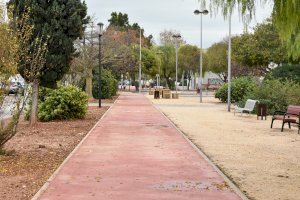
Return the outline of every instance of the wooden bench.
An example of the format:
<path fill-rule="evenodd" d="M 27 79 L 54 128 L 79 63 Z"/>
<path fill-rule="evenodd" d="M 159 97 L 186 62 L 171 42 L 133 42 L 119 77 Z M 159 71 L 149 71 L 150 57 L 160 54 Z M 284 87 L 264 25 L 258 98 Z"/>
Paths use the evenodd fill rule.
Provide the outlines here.
<path fill-rule="evenodd" d="M 291 128 L 291 124 L 297 124 L 298 126 L 298 135 L 300 132 L 300 106 L 296 106 L 290 105 L 287 110 L 286 112 L 282 111 L 275 111 L 273 116 L 272 119 L 271 128 L 273 128 L 273 124 L 275 120 L 279 120 L 282 121 L 282 127 L 281 132 L 283 132 L 285 124 L 288 124 L 289 126 L 289 128 Z"/>

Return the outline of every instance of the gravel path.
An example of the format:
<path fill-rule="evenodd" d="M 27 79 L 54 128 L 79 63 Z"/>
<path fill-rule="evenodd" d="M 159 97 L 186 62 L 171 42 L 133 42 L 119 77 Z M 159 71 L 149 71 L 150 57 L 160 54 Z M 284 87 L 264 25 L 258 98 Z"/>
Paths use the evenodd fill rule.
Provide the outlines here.
<path fill-rule="evenodd" d="M 257 120 L 255 116 L 239 115 L 235 116 L 231 113 L 226 112 L 226 105 L 219 103 L 217 99 L 205 97 L 202 106 L 195 97 L 181 97 L 177 100 L 165 100 L 167 99 L 154 100 L 152 96 L 148 96 L 182 131 L 203 151 L 210 157 L 212 161 L 222 169 L 251 199 L 262 200 L 299 200 L 300 194 L 300 135 L 297 134 L 297 128 L 293 127 L 290 131 L 287 127 L 283 133 L 280 132 L 281 123 L 277 121 L 274 129 L 270 129 L 270 118 L 266 121 Z"/>

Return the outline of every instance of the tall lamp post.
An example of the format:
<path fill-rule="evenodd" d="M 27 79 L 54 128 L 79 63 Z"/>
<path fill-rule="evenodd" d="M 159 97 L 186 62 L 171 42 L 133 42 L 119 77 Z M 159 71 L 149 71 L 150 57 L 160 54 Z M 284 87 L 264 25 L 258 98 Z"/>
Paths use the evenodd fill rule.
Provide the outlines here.
<path fill-rule="evenodd" d="M 141 93 L 142 87 L 142 82 L 141 84 L 142 76 L 142 29 L 140 29 L 140 47 L 139 54 L 140 52 L 139 67 L 139 93 Z"/>
<path fill-rule="evenodd" d="M 99 80 L 99 92 L 98 90 L 99 94 L 99 108 L 103 107 L 102 106 L 102 101 L 101 103 L 102 95 L 102 85 L 101 81 L 102 71 L 101 61 L 102 57 L 101 46 L 102 46 L 101 43 L 101 39 L 103 35 L 103 28 L 104 24 L 103 23 L 99 23 L 97 24 L 99 27 L 99 36 L 98 34 L 99 38 L 99 78 L 98 76 Z"/>
<path fill-rule="evenodd" d="M 177 89 L 178 75 L 178 54 L 179 44 L 179 40 L 181 37 L 181 35 L 179 34 L 175 34 L 177 35 L 173 35 L 174 40 L 175 38 L 176 44 L 176 80 L 175 85 L 176 93 L 177 95 Z"/>
<path fill-rule="evenodd" d="M 196 15 L 200 15 L 200 65 L 199 82 L 200 98 L 200 103 L 204 102 L 203 101 L 203 93 L 202 89 L 203 77 L 203 34 L 202 21 L 202 17 L 203 15 L 207 15 L 209 12 L 209 11 L 205 9 L 203 10 L 195 10 L 194 13 Z"/>
<path fill-rule="evenodd" d="M 228 47 L 228 101 L 227 99 L 228 107 L 228 112 L 232 111 L 231 110 L 231 49 L 232 51 L 231 46 L 231 21 L 232 15 L 230 10 L 229 15 L 229 30 Z"/>

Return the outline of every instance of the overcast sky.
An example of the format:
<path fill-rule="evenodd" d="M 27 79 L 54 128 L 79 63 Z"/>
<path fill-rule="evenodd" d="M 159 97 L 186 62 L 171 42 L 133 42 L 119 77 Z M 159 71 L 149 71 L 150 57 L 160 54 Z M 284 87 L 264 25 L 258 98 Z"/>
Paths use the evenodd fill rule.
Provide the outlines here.
<path fill-rule="evenodd" d="M 144 29 L 147 35 L 152 34 L 158 43 L 159 33 L 164 30 L 169 29 L 178 30 L 189 44 L 194 44 L 199 46 L 200 42 L 200 17 L 193 14 L 194 10 L 200 7 L 198 0 L 86 0 L 88 7 L 88 11 L 89 15 L 95 15 L 97 21 L 100 21 L 107 25 L 111 14 L 113 11 L 127 13 L 129 16 L 130 23 L 138 22 Z M 203 21 L 203 42 L 204 48 L 207 48 L 214 43 L 219 41 L 228 35 L 228 21 L 225 21 L 221 14 L 212 13 L 212 16 L 204 16 Z M 257 23 L 262 22 L 263 20 L 271 15 L 271 5 L 257 5 L 256 15 L 250 26 L 251 28 Z M 232 26 L 232 30 L 233 34 L 243 33 L 243 24 L 236 11 L 233 17 Z"/>

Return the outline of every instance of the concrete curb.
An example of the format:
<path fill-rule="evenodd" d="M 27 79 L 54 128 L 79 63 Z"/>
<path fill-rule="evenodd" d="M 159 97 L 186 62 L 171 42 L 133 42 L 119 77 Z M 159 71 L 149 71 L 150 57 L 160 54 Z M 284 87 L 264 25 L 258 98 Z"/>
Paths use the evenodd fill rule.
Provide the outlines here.
<path fill-rule="evenodd" d="M 249 198 L 233 183 L 214 163 L 210 160 L 208 156 L 197 147 L 182 131 L 175 125 L 173 121 L 171 121 L 163 111 L 151 101 L 146 97 L 144 98 L 147 98 L 154 107 L 165 117 L 180 134 L 193 148 L 196 152 L 208 162 L 217 172 L 225 181 L 236 194 L 243 200 L 249 200 Z"/>
<path fill-rule="evenodd" d="M 110 111 L 117 101 L 118 101 L 119 97 L 118 97 L 114 103 L 104 114 L 100 119 L 88 133 L 82 140 L 69 155 L 57 169 L 47 181 L 34 196 L 33 196 L 31 200 L 38 200 L 41 195 L 46 191 L 50 184 L 55 178 L 64 166 L 77 151 L 81 146 L 94 130 L 102 121 L 105 117 Z"/>

